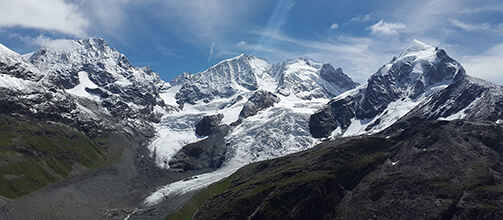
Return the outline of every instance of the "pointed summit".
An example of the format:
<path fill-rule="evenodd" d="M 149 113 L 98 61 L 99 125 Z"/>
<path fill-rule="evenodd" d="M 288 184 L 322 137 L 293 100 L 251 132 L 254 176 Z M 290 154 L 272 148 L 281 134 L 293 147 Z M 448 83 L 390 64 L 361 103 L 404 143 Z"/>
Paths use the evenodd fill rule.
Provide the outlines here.
<path fill-rule="evenodd" d="M 405 49 L 399 56 L 398 59 L 402 59 L 407 57 L 411 57 L 422 58 L 430 56 L 434 54 L 436 50 L 434 46 L 427 44 L 416 39 L 414 39 Z"/>
<path fill-rule="evenodd" d="M 323 109 L 312 116 L 310 122 L 310 129 L 314 137 L 327 137 L 331 135 L 338 135 L 347 136 L 365 133 L 374 133 L 382 130 L 389 126 L 428 97 L 465 76 L 465 72 L 461 64 L 449 57 L 445 51 L 414 39 L 398 57 L 394 57 L 390 62 L 384 65 L 368 79 L 367 83 L 347 93 L 343 96 L 339 96 L 334 99 Z M 337 127 L 341 128 L 338 134 L 331 134 Z"/>
<path fill-rule="evenodd" d="M 17 53 L 11 50 L 2 44 L 0 42 L 0 55 L 4 56 L 5 55 L 18 55 Z"/>

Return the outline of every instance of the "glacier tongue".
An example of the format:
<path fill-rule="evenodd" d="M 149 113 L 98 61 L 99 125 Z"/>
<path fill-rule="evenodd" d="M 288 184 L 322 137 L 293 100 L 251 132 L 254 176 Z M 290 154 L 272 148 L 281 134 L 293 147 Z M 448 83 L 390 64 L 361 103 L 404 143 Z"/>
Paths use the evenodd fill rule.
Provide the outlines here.
<path fill-rule="evenodd" d="M 250 55 L 241 54 L 237 57 L 225 60 L 200 73 L 192 74 L 185 73 L 172 80 L 170 84 L 172 87 L 159 94 L 166 104 L 178 104 L 180 108 L 178 112 L 163 116 L 162 122 L 157 125 L 158 136 L 149 147 L 152 153 L 156 155 L 157 164 L 162 167 L 169 168 L 168 161 L 186 144 L 192 143 L 202 140 L 194 134 L 194 125 L 206 115 L 224 114 L 223 123 L 228 125 L 233 124 L 230 134 L 225 138 L 233 155 L 240 149 L 249 150 L 251 157 L 245 160 L 250 161 L 275 157 L 305 149 L 301 146 L 312 146 L 314 139 L 310 137 L 307 124 L 309 115 L 325 102 L 331 98 L 357 85 L 339 69 L 335 69 L 328 64 L 321 64 L 305 59 L 290 60 L 279 64 L 271 64 L 266 60 Z M 264 90 L 275 93 L 280 93 L 281 101 L 275 105 L 272 109 L 268 109 L 252 117 L 243 119 L 239 115 L 247 99 L 257 90 Z M 342 85 L 338 81 L 333 79 L 343 79 Z M 229 152 L 228 161 L 233 157 Z M 289 91 L 283 93 L 278 91 Z M 261 146 L 260 149 L 254 146 Z M 284 145 L 282 150 L 280 145 Z"/>
<path fill-rule="evenodd" d="M 322 106 L 329 99 L 314 99 L 307 101 L 293 95 L 285 97 L 280 95 L 281 100 L 272 107 L 259 112 L 255 115 L 242 120 L 240 124 L 234 126 L 225 139 L 229 147 L 226 160 L 220 168 L 212 172 L 194 176 L 188 179 L 168 184 L 148 196 L 144 203 L 148 206 L 154 205 L 167 198 L 193 190 L 203 188 L 228 176 L 244 165 L 254 162 L 278 157 L 297 152 L 313 147 L 320 141 L 310 135 L 308 127 L 309 116 Z M 202 111 L 197 105 L 188 105 L 187 110 L 166 116 L 158 126 L 159 137 L 149 147 L 156 155 L 158 164 L 169 169 L 168 162 L 184 144 L 197 141 L 202 139 L 194 134 L 194 124 L 206 114 L 224 114 L 223 123 L 230 121 L 225 118 L 240 112 L 243 102 L 227 109 L 221 109 L 209 108 L 215 106 L 212 102 L 221 103 L 221 100 L 215 100 L 209 103 L 199 103 L 207 109 Z"/>
<path fill-rule="evenodd" d="M 223 61 L 201 73 L 181 75 L 169 83 L 172 87 L 160 95 L 166 103 L 172 104 L 177 103 L 180 107 L 179 112 L 166 115 L 157 126 L 158 136 L 149 147 L 159 166 L 169 169 L 169 163 L 178 151 L 188 144 L 206 139 L 195 134 L 195 124 L 205 116 L 223 114 L 222 124 L 230 125 L 230 133 L 224 137 L 227 150 L 222 166 L 212 172 L 196 176 L 191 179 L 168 184 L 150 195 L 145 201 L 145 205 L 153 205 L 168 197 L 206 186 L 227 176 L 244 165 L 257 161 L 279 157 L 310 148 L 320 141 L 310 135 L 308 123 L 310 115 L 335 96 L 357 85 L 339 69 L 335 69 L 329 64 L 321 64 L 305 59 L 290 60 L 277 64 L 272 64 L 255 56 L 243 55 Z M 264 109 L 259 108 L 257 113 L 241 117 L 240 113 L 247 102 L 255 93 L 265 95 L 269 92 L 275 94 L 268 98 L 276 97 L 280 102 L 268 100 L 275 105 Z M 261 89 L 268 92 L 259 92 Z"/>

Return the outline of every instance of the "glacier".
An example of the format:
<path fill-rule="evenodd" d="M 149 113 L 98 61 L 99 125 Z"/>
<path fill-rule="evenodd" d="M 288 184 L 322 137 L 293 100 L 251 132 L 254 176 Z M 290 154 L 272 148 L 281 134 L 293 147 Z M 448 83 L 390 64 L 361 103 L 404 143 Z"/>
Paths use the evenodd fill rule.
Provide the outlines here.
<path fill-rule="evenodd" d="M 321 140 L 310 136 L 308 124 L 310 115 L 320 108 L 332 98 L 339 94 L 357 86 L 352 80 L 343 73 L 341 69 L 335 69 L 329 64 L 323 64 L 302 58 L 294 60 L 287 60 L 281 63 L 270 64 L 267 60 L 250 55 L 241 55 L 221 62 L 201 73 L 191 74 L 186 73 L 176 78 L 170 83 L 172 87 L 162 92 L 160 96 L 170 105 L 178 104 L 178 112 L 166 114 L 156 126 L 158 137 L 148 146 L 158 165 L 169 170 L 169 162 L 178 151 L 185 145 L 199 141 L 203 139 L 195 134 L 195 124 L 206 115 L 223 114 L 222 124 L 231 125 L 230 133 L 224 138 L 228 148 L 225 160 L 221 167 L 212 172 L 198 175 L 188 179 L 168 184 L 160 188 L 145 199 L 145 205 L 152 206 L 163 200 L 172 196 L 205 187 L 228 176 L 244 165 L 254 162 L 278 157 L 304 150 L 312 147 Z M 246 118 L 240 117 L 240 112 L 247 101 L 255 92 L 260 90 L 270 92 L 279 96 L 279 102 L 255 115 Z"/>

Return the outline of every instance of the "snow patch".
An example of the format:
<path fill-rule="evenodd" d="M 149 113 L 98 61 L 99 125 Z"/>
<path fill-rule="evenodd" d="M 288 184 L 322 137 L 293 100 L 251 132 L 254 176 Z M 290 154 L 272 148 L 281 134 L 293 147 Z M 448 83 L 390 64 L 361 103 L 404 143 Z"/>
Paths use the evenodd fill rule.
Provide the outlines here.
<path fill-rule="evenodd" d="M 84 89 L 87 88 L 91 88 L 89 89 L 98 88 L 98 86 L 91 81 L 88 76 L 88 73 L 84 71 L 80 71 L 78 74 L 80 84 L 75 87 L 71 89 L 67 89 L 66 92 L 80 97 L 84 97 L 95 101 L 99 101 L 100 97 L 96 95 L 89 93 Z"/>
<path fill-rule="evenodd" d="M 165 104 L 174 106 L 178 106 L 177 101 L 175 97 L 178 92 L 182 87 L 184 85 L 178 85 L 170 88 L 164 92 L 163 92 L 159 94 L 161 98 L 164 102 Z"/>
<path fill-rule="evenodd" d="M 11 75 L 0 74 L 0 87 L 2 87 L 20 90 L 24 90 L 30 88 L 31 88 L 37 83 L 35 83 L 31 81 L 25 80 L 18 78 L 10 76 Z"/>
<path fill-rule="evenodd" d="M 449 121 L 460 119 L 462 119 L 466 117 L 466 114 L 464 112 L 465 109 L 463 109 L 456 113 L 446 117 L 439 117 L 438 120 Z"/>
<path fill-rule="evenodd" d="M 345 137 L 353 136 L 363 134 L 372 134 L 376 133 L 385 129 L 397 121 L 420 103 L 426 98 L 423 97 L 416 100 L 412 100 L 408 98 L 403 98 L 389 104 L 386 109 L 382 111 L 382 113 L 371 119 L 359 119 L 353 118 L 349 127 L 344 132 L 342 136 Z M 370 125 L 374 125 L 368 131 L 367 127 Z M 335 135 L 331 137 L 336 137 Z"/>

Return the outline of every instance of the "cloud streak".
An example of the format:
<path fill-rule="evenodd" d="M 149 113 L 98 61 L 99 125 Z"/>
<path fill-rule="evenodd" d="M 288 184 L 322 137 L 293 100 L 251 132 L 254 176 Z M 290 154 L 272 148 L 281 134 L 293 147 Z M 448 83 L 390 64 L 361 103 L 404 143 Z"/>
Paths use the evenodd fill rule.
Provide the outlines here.
<path fill-rule="evenodd" d="M 250 33 L 255 34 L 267 39 L 268 42 L 273 42 L 269 45 L 249 43 L 244 40 L 230 47 L 225 51 L 227 55 L 232 55 L 244 52 L 262 56 L 274 62 L 279 62 L 286 59 L 290 59 L 298 57 L 308 58 L 320 62 L 330 62 L 335 66 L 340 67 L 356 81 L 363 82 L 383 64 L 391 59 L 393 55 L 379 43 L 369 38 L 358 38 L 341 36 L 331 40 L 329 39 L 313 41 L 293 38 L 277 32 L 264 30 L 256 30 Z"/>
<path fill-rule="evenodd" d="M 210 50 L 208 58 L 208 62 L 210 62 L 213 56 L 214 52 L 215 43 L 213 42 L 212 41 L 210 48 Z"/>
<path fill-rule="evenodd" d="M 370 13 L 362 16 L 358 16 L 351 19 L 345 24 L 347 24 L 355 22 L 366 22 L 370 20 L 371 13 L 370 15 Z"/>

